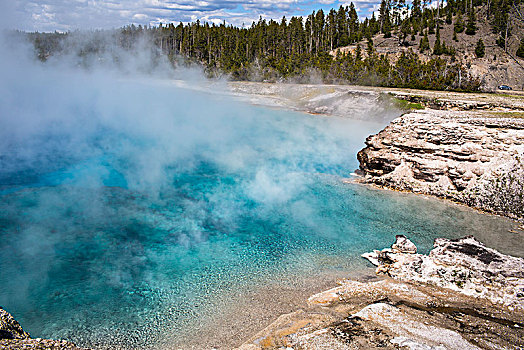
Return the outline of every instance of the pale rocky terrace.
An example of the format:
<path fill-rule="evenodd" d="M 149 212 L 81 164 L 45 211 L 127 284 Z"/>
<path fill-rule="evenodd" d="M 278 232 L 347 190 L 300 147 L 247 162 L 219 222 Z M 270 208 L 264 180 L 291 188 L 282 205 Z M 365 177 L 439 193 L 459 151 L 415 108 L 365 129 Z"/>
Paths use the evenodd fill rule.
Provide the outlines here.
<path fill-rule="evenodd" d="M 488 117 L 483 115 L 453 111 L 424 110 L 426 111 L 408 113 L 394 120 L 380 132 L 367 138 L 365 148 L 358 153 L 362 181 L 399 190 L 428 194 L 451 199 L 484 210 L 520 219 L 524 216 L 522 198 L 524 191 L 524 118 Z"/>
<path fill-rule="evenodd" d="M 524 325 L 522 321 L 524 314 L 524 292 L 523 259 L 507 256 L 485 246 L 471 237 L 455 240 L 439 239 L 435 240 L 435 247 L 429 255 L 417 254 L 415 245 L 404 236 L 397 236 L 396 242 L 389 248 L 363 255 L 377 266 L 377 273 L 388 277 L 380 280 L 362 281 L 346 280 L 340 281 L 339 286 L 309 297 L 309 308 L 282 316 L 242 346 L 240 350 L 273 349 L 478 349 L 521 349 L 524 345 Z"/>

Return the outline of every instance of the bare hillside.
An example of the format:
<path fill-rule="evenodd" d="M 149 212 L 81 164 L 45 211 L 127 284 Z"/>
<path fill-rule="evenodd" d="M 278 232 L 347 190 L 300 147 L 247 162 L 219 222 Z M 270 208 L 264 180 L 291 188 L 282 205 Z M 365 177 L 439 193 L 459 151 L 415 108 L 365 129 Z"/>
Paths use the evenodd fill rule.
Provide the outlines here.
<path fill-rule="evenodd" d="M 508 85 L 514 90 L 524 90 L 524 59 L 515 55 L 521 39 L 524 35 L 524 18 L 519 18 L 524 11 L 524 5 L 521 4 L 518 12 L 511 18 L 511 30 L 508 36 L 507 47 L 507 53 L 495 43 L 499 35 L 492 32 L 492 27 L 487 19 L 486 7 L 479 7 L 476 16 L 477 20 L 476 25 L 477 29 L 475 35 L 468 35 L 464 32 L 456 34 L 456 40 L 453 40 L 454 32 L 454 24 L 457 20 L 457 16 L 453 16 L 453 22 L 449 25 L 441 17 L 440 40 L 448 47 L 452 47 L 455 51 L 455 55 L 441 55 L 442 58 L 463 63 L 473 75 L 479 78 L 482 83 L 482 89 L 486 91 L 495 91 L 500 84 Z M 432 54 L 436 39 L 436 33 L 428 35 L 431 49 L 420 53 L 420 43 L 423 36 L 418 33 L 414 37 L 408 36 L 403 44 L 394 31 L 391 37 L 385 38 L 383 34 L 378 34 L 373 37 L 374 48 L 378 54 L 388 56 L 392 62 L 396 62 L 403 51 L 412 50 L 420 56 L 421 60 L 426 61 L 436 56 Z M 358 44 L 362 48 L 362 56 L 366 57 L 367 42 L 365 39 L 357 44 L 336 49 L 330 52 L 335 57 L 339 51 L 343 53 L 350 52 L 354 53 Z M 480 38 L 485 46 L 485 56 L 479 59 L 475 54 L 475 47 Z"/>

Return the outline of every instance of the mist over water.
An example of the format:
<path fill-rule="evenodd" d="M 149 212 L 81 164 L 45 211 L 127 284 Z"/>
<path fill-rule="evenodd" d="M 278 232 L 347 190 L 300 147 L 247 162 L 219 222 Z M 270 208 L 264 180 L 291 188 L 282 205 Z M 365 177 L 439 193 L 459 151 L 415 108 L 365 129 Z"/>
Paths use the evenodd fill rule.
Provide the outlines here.
<path fill-rule="evenodd" d="M 485 232 L 494 232 L 506 237 L 507 251 L 515 243 L 507 232 L 511 222 L 431 200 L 341 183 L 358 166 L 355 156 L 366 136 L 384 127 L 370 114 L 369 121 L 308 115 L 290 111 L 251 106 L 216 92 L 228 89 L 224 82 L 187 81 L 185 89 L 159 74 L 146 75 L 140 70 L 95 67 L 88 70 L 76 68 L 71 62 L 36 64 L 24 50 L 0 56 L 0 236 L 0 305 L 10 311 L 33 337 L 65 338 L 89 347 L 161 348 L 182 342 L 185 337 L 197 337 L 207 317 L 228 306 L 224 296 L 273 281 L 335 270 L 354 271 L 368 266 L 359 258 L 360 253 L 389 245 L 395 234 L 404 233 L 426 251 L 436 236 L 454 237 L 478 233 L 486 241 L 492 237 Z M 167 72 L 167 77 L 193 76 L 194 72 Z M 129 67 L 141 67 L 140 58 Z"/>

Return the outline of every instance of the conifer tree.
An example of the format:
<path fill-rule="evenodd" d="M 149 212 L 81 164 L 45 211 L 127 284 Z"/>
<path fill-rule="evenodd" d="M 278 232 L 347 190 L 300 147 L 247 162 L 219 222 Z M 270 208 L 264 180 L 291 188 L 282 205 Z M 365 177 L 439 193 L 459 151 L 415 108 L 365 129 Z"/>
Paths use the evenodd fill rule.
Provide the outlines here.
<path fill-rule="evenodd" d="M 485 46 L 481 38 L 477 42 L 475 50 L 475 53 L 478 58 L 480 58 L 484 57 L 485 53 Z"/>
<path fill-rule="evenodd" d="M 418 20 L 422 17 L 421 2 L 420 0 L 413 0 L 412 3 L 412 9 L 411 11 L 412 17 L 414 20 Z"/>
<path fill-rule="evenodd" d="M 350 5 L 347 10 L 347 15 L 348 21 L 347 25 L 349 29 L 349 36 L 350 42 L 354 42 L 358 40 L 358 34 L 359 24 L 358 15 L 354 5 L 351 1 Z"/>
<path fill-rule="evenodd" d="M 496 43 L 500 48 L 505 49 L 506 45 L 506 41 L 504 37 L 503 36 L 499 36 L 496 41 Z"/>
<path fill-rule="evenodd" d="M 339 38 L 338 43 L 339 46 L 345 46 L 349 44 L 350 40 L 349 36 L 349 32 L 347 22 L 346 8 L 345 7 L 341 5 L 336 15 L 337 26 L 337 30 L 339 35 L 338 38 Z"/>
<path fill-rule="evenodd" d="M 357 44 L 356 50 L 355 53 L 355 61 L 361 61 L 362 59 L 362 52 L 360 44 Z"/>
<path fill-rule="evenodd" d="M 461 33 L 464 31 L 465 27 L 462 15 L 462 12 L 459 10 L 457 17 L 454 24 L 454 32 L 457 33 Z"/>
<path fill-rule="evenodd" d="M 440 31 L 439 27 L 437 27 L 436 34 L 436 38 L 433 50 L 433 54 L 436 55 L 440 55 L 444 53 L 443 47 L 442 47 L 440 39 Z"/>
<path fill-rule="evenodd" d="M 386 38 L 390 38 L 392 36 L 391 31 L 391 24 L 388 19 L 388 21 L 385 22 L 384 27 L 384 37 Z"/>
<path fill-rule="evenodd" d="M 387 38 L 391 37 L 391 28 L 390 9 L 389 2 L 385 0 L 382 0 L 379 11 L 380 31 L 385 35 L 383 36 Z"/>
<path fill-rule="evenodd" d="M 407 18 L 403 20 L 400 27 L 399 40 L 399 44 L 404 44 L 406 43 L 406 39 L 408 35 L 411 31 L 411 24 L 409 20 Z"/>
<path fill-rule="evenodd" d="M 490 6 L 492 16 L 491 21 L 492 29 L 494 33 L 498 33 L 501 35 L 497 40 L 497 44 L 507 52 L 507 40 L 510 33 L 510 25 L 509 16 L 512 5 L 516 5 L 515 1 L 505 0 L 492 0 Z"/>
<path fill-rule="evenodd" d="M 520 40 L 520 44 L 516 52 L 516 56 L 522 58 L 524 58 L 524 37 Z"/>
<path fill-rule="evenodd" d="M 476 21 L 474 9 L 472 6 L 468 14 L 468 20 L 465 33 L 468 35 L 474 35 L 476 32 Z"/>
<path fill-rule="evenodd" d="M 428 27 L 427 19 L 424 17 L 421 22 L 420 29 L 420 35 L 423 36 L 424 34 L 424 29 Z"/>
<path fill-rule="evenodd" d="M 367 39 L 367 52 L 368 56 L 372 56 L 370 55 L 372 54 L 374 49 L 373 46 L 373 40 L 370 35 Z"/>
<path fill-rule="evenodd" d="M 434 19 L 432 15 L 431 16 L 428 22 L 429 32 L 429 34 L 435 34 L 435 29 L 438 24 L 437 23 Z"/>
<path fill-rule="evenodd" d="M 451 7 L 448 7 L 448 10 L 446 16 L 446 23 L 449 24 L 447 25 L 452 24 L 452 11 Z"/>
<path fill-rule="evenodd" d="M 419 50 L 422 54 L 425 51 L 430 49 L 429 39 L 428 36 L 427 31 L 425 31 L 424 34 L 423 38 L 421 38 L 419 46 Z"/>

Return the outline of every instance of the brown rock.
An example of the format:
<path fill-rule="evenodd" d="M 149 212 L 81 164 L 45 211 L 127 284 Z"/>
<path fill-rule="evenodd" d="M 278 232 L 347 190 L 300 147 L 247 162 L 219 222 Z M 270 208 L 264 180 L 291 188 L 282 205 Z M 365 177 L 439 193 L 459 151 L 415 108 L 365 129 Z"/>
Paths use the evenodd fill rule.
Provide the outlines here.
<path fill-rule="evenodd" d="M 29 333 L 25 332 L 19 323 L 14 319 L 10 313 L 1 308 L 0 309 L 0 349 L 13 350 L 38 349 L 39 350 L 89 350 L 87 349 L 78 347 L 74 344 L 65 340 L 56 340 L 36 338 L 37 339 L 31 339 Z"/>

